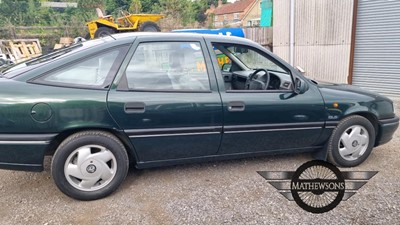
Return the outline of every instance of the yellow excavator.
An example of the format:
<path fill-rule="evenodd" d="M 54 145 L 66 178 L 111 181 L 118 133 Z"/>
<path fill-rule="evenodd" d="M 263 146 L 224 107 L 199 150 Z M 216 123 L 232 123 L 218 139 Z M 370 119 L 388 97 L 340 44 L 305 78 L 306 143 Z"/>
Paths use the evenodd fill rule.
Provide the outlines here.
<path fill-rule="evenodd" d="M 122 32 L 133 32 L 137 31 L 150 32 L 160 32 L 160 27 L 155 23 L 164 18 L 164 15 L 158 14 L 131 14 L 128 12 L 120 10 L 121 17 L 117 17 L 116 23 L 112 15 L 104 15 L 103 11 L 99 8 L 96 8 L 98 19 L 91 21 L 86 24 L 90 33 L 86 37 L 86 39 L 92 39 L 100 37 L 107 36 L 111 34 Z"/>

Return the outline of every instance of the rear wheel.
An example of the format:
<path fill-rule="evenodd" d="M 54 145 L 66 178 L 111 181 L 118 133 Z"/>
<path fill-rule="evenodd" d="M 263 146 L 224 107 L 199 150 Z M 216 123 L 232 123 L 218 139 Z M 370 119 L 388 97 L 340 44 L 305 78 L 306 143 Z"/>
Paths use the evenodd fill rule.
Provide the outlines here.
<path fill-rule="evenodd" d="M 0 58 L 0 66 L 6 65 L 7 63 L 8 62 L 4 59 Z"/>
<path fill-rule="evenodd" d="M 358 165 L 365 161 L 370 154 L 373 148 L 375 141 L 375 130 L 373 126 L 369 120 L 361 116 L 355 115 L 346 118 L 340 122 L 333 132 L 327 144 L 328 160 L 333 163 L 339 166 L 348 167 L 353 167 Z"/>
<path fill-rule="evenodd" d="M 84 38 L 87 40 L 90 40 L 91 38 L 91 37 L 90 33 L 87 33 Z"/>
<path fill-rule="evenodd" d="M 115 30 L 107 27 L 99 27 L 96 31 L 94 35 L 95 38 L 104 37 L 109 36 L 115 33 Z"/>
<path fill-rule="evenodd" d="M 146 21 L 139 25 L 139 26 L 138 30 L 144 32 L 160 32 L 161 30 L 157 24 L 151 21 Z"/>
<path fill-rule="evenodd" d="M 61 143 L 53 157 L 52 164 L 52 176 L 58 188 L 65 194 L 73 198 L 81 200 L 93 200 L 105 197 L 112 193 L 118 188 L 125 178 L 127 174 L 129 166 L 129 161 L 127 153 L 123 144 L 114 136 L 106 132 L 100 131 L 84 131 L 72 135 Z"/>

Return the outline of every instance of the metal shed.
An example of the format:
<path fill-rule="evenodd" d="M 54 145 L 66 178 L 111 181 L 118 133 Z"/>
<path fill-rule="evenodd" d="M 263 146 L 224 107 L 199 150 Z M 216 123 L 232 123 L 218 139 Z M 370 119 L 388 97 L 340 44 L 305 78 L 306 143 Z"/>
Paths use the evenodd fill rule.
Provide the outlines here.
<path fill-rule="evenodd" d="M 357 11 L 355 28 L 354 55 L 352 77 L 352 84 L 358 86 L 387 95 L 395 95 L 400 96 L 400 5 L 400 1 L 377 0 L 375 1 L 359 0 L 357 6 Z"/>
<path fill-rule="evenodd" d="M 293 65 L 302 67 L 306 71 L 308 76 L 315 79 L 341 83 L 349 83 L 373 91 L 387 95 L 400 97 L 400 0 L 395 0 L 275 0 L 273 4 L 274 15 L 273 34 L 273 52 L 289 62 L 290 54 L 290 48 L 289 37 L 291 2 L 294 2 L 294 16 Z"/>

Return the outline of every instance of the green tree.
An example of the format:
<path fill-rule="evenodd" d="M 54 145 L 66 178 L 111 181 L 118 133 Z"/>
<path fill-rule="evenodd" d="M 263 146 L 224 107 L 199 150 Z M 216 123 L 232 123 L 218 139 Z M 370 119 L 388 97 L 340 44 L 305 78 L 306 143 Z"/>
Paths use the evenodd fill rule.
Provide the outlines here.
<path fill-rule="evenodd" d="M 159 4 L 159 0 L 140 0 L 141 2 L 142 8 L 142 12 L 145 13 L 151 13 L 153 10 L 153 6 L 157 4 Z"/>
<path fill-rule="evenodd" d="M 141 13 L 142 7 L 141 0 L 132 0 L 132 1 L 130 5 L 129 10 L 131 13 L 135 13 L 136 14 Z"/>

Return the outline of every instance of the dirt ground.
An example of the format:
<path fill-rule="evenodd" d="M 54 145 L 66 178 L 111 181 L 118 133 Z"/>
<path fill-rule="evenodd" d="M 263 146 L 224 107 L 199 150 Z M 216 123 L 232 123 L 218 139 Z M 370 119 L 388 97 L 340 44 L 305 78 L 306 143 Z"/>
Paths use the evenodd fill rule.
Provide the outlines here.
<path fill-rule="evenodd" d="M 0 170 L 0 224 L 347 224 L 400 224 L 400 130 L 397 130 L 394 138 L 390 143 L 376 148 L 366 162 L 350 171 L 380 171 L 350 199 L 342 202 L 333 210 L 324 214 L 312 214 L 305 211 L 279 194 L 265 179 L 258 175 L 256 171 L 279 171 L 296 170 L 301 164 L 312 159 L 311 154 L 270 156 L 254 159 L 237 160 L 141 170 L 131 169 L 125 182 L 114 194 L 104 199 L 88 202 L 74 200 L 64 195 L 57 189 L 50 176 L 50 158 L 46 158 L 45 172 L 35 173 Z M 396 112 L 400 114 L 400 98 L 396 102 Z"/>

